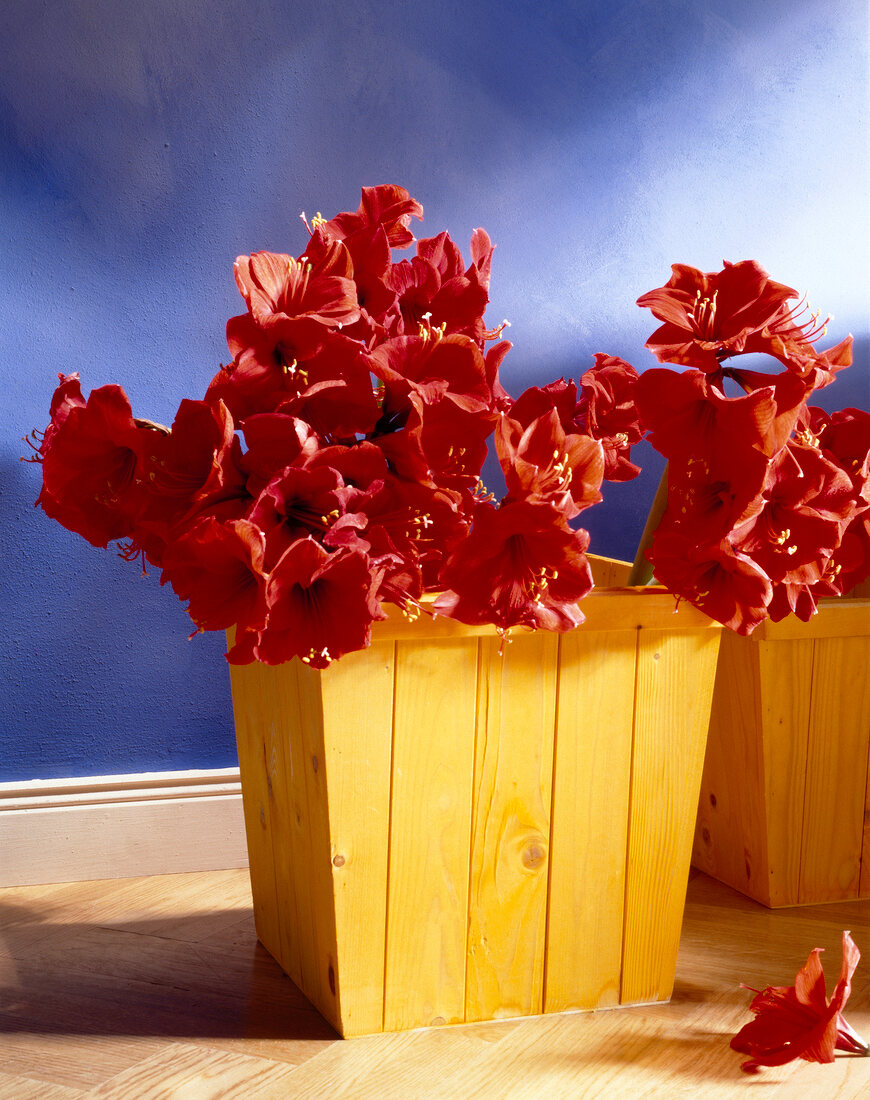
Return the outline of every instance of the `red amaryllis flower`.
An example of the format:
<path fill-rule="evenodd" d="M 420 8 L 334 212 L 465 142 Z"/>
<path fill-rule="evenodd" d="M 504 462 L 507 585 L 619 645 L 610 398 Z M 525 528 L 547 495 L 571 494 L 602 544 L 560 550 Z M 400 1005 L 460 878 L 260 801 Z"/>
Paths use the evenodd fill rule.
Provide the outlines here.
<path fill-rule="evenodd" d="M 288 387 L 275 407 L 282 412 L 303 418 L 326 440 L 352 439 L 358 434 L 365 434 L 373 429 L 381 413 L 374 394 L 367 359 L 358 343 L 343 335 L 330 334 L 323 344 L 317 356 L 298 366 L 293 387 Z"/>
<path fill-rule="evenodd" d="M 687 265 L 672 264 L 672 277 L 664 286 L 641 296 L 636 303 L 650 310 L 664 324 L 651 336 L 646 345 L 660 361 L 695 367 L 709 373 L 718 371 L 722 360 L 745 351 L 749 337 L 760 331 L 778 315 L 786 300 L 799 298 L 796 290 L 770 280 L 766 271 L 753 260 L 733 264 L 726 261 L 720 273 L 705 273 Z"/>
<path fill-rule="evenodd" d="M 362 229 L 382 226 L 391 248 L 405 248 L 415 240 L 409 226 L 412 217 L 422 219 L 423 207 L 413 199 L 405 188 L 395 185 L 380 185 L 373 187 L 363 187 L 360 205 L 356 212 L 344 212 L 322 225 L 324 232 L 339 241 Z"/>
<path fill-rule="evenodd" d="M 170 583 L 179 599 L 188 602 L 188 613 L 200 630 L 220 630 L 237 624 L 242 628 L 258 626 L 264 621 L 266 612 L 264 563 L 265 537 L 256 525 L 243 520 L 220 521 L 207 516 L 189 529 L 164 551 L 161 584 Z"/>
<path fill-rule="evenodd" d="M 316 469 L 287 467 L 266 486 L 249 511 L 247 518 L 264 532 L 266 540 L 265 569 L 270 571 L 292 543 L 301 537 L 312 535 L 322 537 L 342 511 L 339 491 L 344 484 L 336 471 L 327 467 Z"/>
<path fill-rule="evenodd" d="M 445 231 L 436 237 L 419 240 L 416 255 L 411 261 L 404 260 L 393 265 L 387 279 L 389 285 L 396 293 L 402 318 L 402 331 L 413 335 L 421 323 L 429 322 L 434 328 L 444 326 L 444 332 L 468 334 L 482 347 L 485 338 L 495 336 L 486 332 L 483 316 L 489 301 L 485 279 L 473 262 L 466 270 L 460 250 Z M 477 237 L 473 239 L 473 247 L 488 272 L 493 248 L 484 230 L 476 230 Z"/>
<path fill-rule="evenodd" d="M 486 441 L 493 428 L 487 414 L 469 412 L 448 400 L 433 404 L 426 404 L 416 392 L 408 394 L 409 411 L 401 419 L 401 426 L 374 436 L 373 440 L 398 476 L 430 488 L 441 488 L 450 492 L 466 493 L 474 491 L 479 482 L 480 471 L 487 453 Z"/>
<path fill-rule="evenodd" d="M 820 596 L 839 596 L 849 592 L 854 587 L 870 577 L 870 512 L 864 512 L 856 517 L 845 530 L 841 542 L 829 560 L 822 577 L 813 588 L 814 594 Z"/>
<path fill-rule="evenodd" d="M 723 382 L 720 388 L 724 387 L 724 379 L 730 379 L 737 383 L 744 393 L 766 393 L 773 403 L 773 414 L 760 446 L 764 453 L 771 457 L 777 454 L 785 445 L 802 417 L 807 397 L 813 390 L 806 380 L 789 371 L 784 371 L 774 375 L 730 366 L 723 370 Z"/>
<path fill-rule="evenodd" d="M 72 409 L 84 407 L 87 403 L 81 392 L 80 383 L 80 377 L 78 372 L 73 372 L 68 375 L 58 374 L 59 383 L 52 397 L 50 408 L 50 422 L 42 436 L 40 451 L 43 455 L 51 443 L 51 437 L 63 424 Z"/>
<path fill-rule="evenodd" d="M 43 485 L 36 504 L 65 527 L 81 535 L 95 546 L 106 547 L 109 541 L 129 537 L 144 500 L 142 481 L 142 451 L 153 430 L 168 430 L 142 426 L 134 420 L 128 397 L 118 385 L 107 385 L 92 391 L 86 403 L 81 401 L 76 378 L 61 376 L 61 384 L 55 394 L 52 422 L 44 434 L 41 446 Z"/>
<path fill-rule="evenodd" d="M 766 387 L 738 397 L 728 398 L 709 381 L 703 372 L 694 370 L 678 372 L 665 368 L 653 368 L 641 374 L 633 390 L 642 423 L 653 446 L 668 459 L 715 458 L 733 462 L 735 454 L 751 449 L 771 455 L 771 435 L 777 411 L 772 387 Z"/>
<path fill-rule="evenodd" d="M 373 575 L 367 556 L 359 551 L 338 550 L 330 555 L 315 539 L 308 537 L 297 540 L 291 545 L 271 572 L 266 590 L 269 616 L 254 648 L 256 659 L 268 664 L 280 664 L 297 656 L 314 668 L 324 668 L 344 654 L 370 645 L 372 621 L 386 617 L 376 598 L 379 575 Z"/>
<path fill-rule="evenodd" d="M 330 328 L 353 323 L 358 318 L 359 310 L 354 284 L 350 276 L 351 263 L 348 256 L 346 267 L 336 263 L 336 256 L 327 250 L 317 255 L 317 267 L 308 254 L 298 258 L 264 251 L 238 257 L 234 266 L 236 282 L 251 315 L 259 326 L 277 328 L 284 335 L 288 345 L 296 346 L 307 343 L 307 333 L 318 334 L 313 324 Z"/>
<path fill-rule="evenodd" d="M 492 391 L 488 382 L 485 360 L 479 348 L 469 337 L 462 335 L 443 336 L 439 329 L 424 329 L 421 335 L 397 337 L 382 344 L 369 357 L 371 371 L 385 383 L 384 411 L 388 414 L 407 409 L 409 405 L 409 393 L 414 392 L 427 404 L 435 404 L 443 400 L 450 400 L 460 408 L 473 413 L 485 412 L 492 406 Z"/>
<path fill-rule="evenodd" d="M 750 557 L 735 550 L 724 540 L 717 544 L 695 545 L 694 540 L 686 534 L 661 526 L 658 530 L 649 555 L 654 565 L 656 580 L 667 587 L 672 593 L 691 602 L 709 616 L 739 634 L 747 635 L 768 616 L 767 607 L 772 597 L 772 587 L 769 578 Z"/>
<path fill-rule="evenodd" d="M 579 430 L 576 422 L 577 408 L 577 388 L 574 381 L 561 378 L 541 387 L 529 387 L 512 403 L 507 411 L 509 416 L 524 427 L 528 427 L 534 420 L 554 408 L 558 414 L 560 423 L 566 432 Z"/>
<path fill-rule="evenodd" d="M 757 993 L 749 1007 L 756 1017 L 744 1026 L 731 1041 L 732 1048 L 751 1057 L 740 1066 L 744 1071 L 753 1073 L 765 1066 L 779 1066 L 798 1058 L 817 1063 L 832 1063 L 836 1049 L 864 1055 L 868 1054 L 868 1044 L 852 1030 L 841 1014 L 851 991 L 851 980 L 860 959 L 860 953 L 848 931 L 842 933 L 842 962 L 840 976 L 831 999 L 827 998 L 824 974 L 819 957 L 823 949 L 814 948 L 792 987 L 767 987 Z"/>
<path fill-rule="evenodd" d="M 388 283 L 392 260 L 389 242 L 382 226 L 364 228 L 345 238 L 343 243 L 353 262 L 353 276 L 361 315 L 358 322 L 343 329 L 345 334 L 361 340 L 367 347 L 384 339 L 389 335 L 399 334 L 395 330 L 400 316 L 396 292 Z"/>
<path fill-rule="evenodd" d="M 631 480 L 640 473 L 640 468 L 630 461 L 630 448 L 639 442 L 644 435 L 633 393 L 639 375 L 631 365 L 617 357 L 595 354 L 595 366 L 581 376 L 580 381 L 582 389 L 576 412 L 577 417 L 591 437 L 600 441 L 604 450 L 606 480 L 616 482 Z"/>
<path fill-rule="evenodd" d="M 816 448 L 792 441 L 768 466 L 764 491 L 764 507 L 750 522 L 734 533 L 733 542 L 738 549 L 752 557 L 774 582 L 813 583 L 819 580 L 829 559 L 840 542 L 845 528 L 857 511 L 865 507 L 863 502 L 857 507 L 851 481 L 841 469 L 823 457 Z"/>
<path fill-rule="evenodd" d="M 592 588 L 591 570 L 585 553 L 590 538 L 585 530 L 572 531 L 564 521 L 562 513 L 551 505 L 517 500 L 497 508 L 485 503 L 474 509 L 471 534 L 452 552 L 439 577 L 446 590 L 435 602 L 435 611 L 467 623 L 494 623 L 501 631 L 517 626 L 565 631 L 585 621 L 577 604 Z"/>
<path fill-rule="evenodd" d="M 291 464 L 302 464 L 320 450 L 320 440 L 309 424 L 301 419 L 281 413 L 272 412 L 252 415 L 246 418 L 241 425 L 248 451 L 242 456 L 241 465 L 247 477 L 247 488 L 252 497 L 256 497 L 275 475 Z"/>
<path fill-rule="evenodd" d="M 759 514 L 765 503 L 762 493 L 769 463 L 763 454 L 748 447 L 729 462 L 718 455 L 714 458 L 691 458 L 669 461 L 667 508 L 662 521 L 662 528 L 669 527 L 690 536 L 695 544 L 716 544 Z"/>
<path fill-rule="evenodd" d="M 797 323 L 803 307 L 802 303 L 793 309 L 783 306 L 777 315 L 759 332 L 753 334 L 746 342 L 745 353 L 761 353 L 771 355 L 782 363 L 806 383 L 808 390 L 822 388 L 833 382 L 836 373 L 851 365 L 853 340 L 851 334 L 836 345 L 824 351 L 817 351 L 812 341 L 824 335 L 826 322 L 818 322 L 818 313 L 812 313 L 806 321 Z"/>
<path fill-rule="evenodd" d="M 602 444 L 586 435 L 565 434 L 556 409 L 552 408 L 525 428 L 509 417 L 501 417 L 495 433 L 496 448 L 508 491 L 506 502 L 525 500 L 550 503 L 570 519 L 602 499 L 600 489 L 604 476 L 605 462 Z"/>

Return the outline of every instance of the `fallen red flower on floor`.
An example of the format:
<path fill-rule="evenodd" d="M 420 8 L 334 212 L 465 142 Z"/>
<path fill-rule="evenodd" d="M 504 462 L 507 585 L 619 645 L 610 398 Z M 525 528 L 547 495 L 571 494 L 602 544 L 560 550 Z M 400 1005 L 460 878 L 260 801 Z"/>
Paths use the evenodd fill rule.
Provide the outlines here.
<path fill-rule="evenodd" d="M 805 965 L 797 975 L 792 987 L 766 987 L 763 991 L 751 990 L 757 994 L 749 1007 L 756 1017 L 744 1026 L 731 1041 L 731 1048 L 751 1056 L 741 1067 L 745 1072 L 754 1073 L 764 1066 L 779 1066 L 798 1058 L 817 1063 L 833 1063 L 835 1048 L 866 1056 L 870 1050 L 867 1043 L 853 1031 L 841 1014 L 851 990 L 851 979 L 860 959 L 860 953 L 848 931 L 844 931 L 842 939 L 843 958 L 840 976 L 831 999 L 827 999 L 824 975 L 820 960 L 821 947 L 813 949 Z"/>

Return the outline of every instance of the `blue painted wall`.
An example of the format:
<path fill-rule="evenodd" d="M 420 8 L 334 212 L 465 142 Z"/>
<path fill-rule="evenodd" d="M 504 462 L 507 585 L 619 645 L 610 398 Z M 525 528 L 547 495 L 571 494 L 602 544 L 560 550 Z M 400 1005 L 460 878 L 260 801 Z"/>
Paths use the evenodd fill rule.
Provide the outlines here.
<path fill-rule="evenodd" d="M 231 274 L 235 255 L 257 249 L 299 252 L 307 239 L 297 214 L 355 209 L 361 184 L 401 182 L 426 208 L 425 235 L 447 228 L 462 245 L 479 224 L 497 241 L 490 320 L 511 319 L 514 345 L 503 374 L 509 390 L 585 370 L 596 350 L 621 355 L 640 368 L 652 362 L 642 348 L 653 319 L 632 305 L 637 295 L 664 282 L 674 260 L 716 270 L 724 259 L 757 258 L 777 279 L 809 290 L 812 304 L 835 314 L 830 341 L 855 333 L 859 361 L 824 398 L 831 405 L 868 405 L 868 278 L 867 29 L 865 0 L 443 0 L 428 4 L 383 0 L 53 0 L 4 6 L 0 19 L 0 371 L 0 555 L 3 622 L 0 780 L 231 765 L 235 761 L 227 673 L 220 636 L 186 641 L 190 623 L 172 593 L 107 551 L 97 551 L 33 509 L 40 471 L 19 461 L 27 431 L 44 426 L 57 371 L 80 371 L 85 392 L 113 380 L 124 385 L 138 414 L 169 422 L 182 396 L 199 396 L 226 353 L 224 321 L 242 308 Z M 607 503 L 587 515 L 594 551 L 630 557 L 659 468 L 654 460 L 640 481 L 611 489 Z"/>

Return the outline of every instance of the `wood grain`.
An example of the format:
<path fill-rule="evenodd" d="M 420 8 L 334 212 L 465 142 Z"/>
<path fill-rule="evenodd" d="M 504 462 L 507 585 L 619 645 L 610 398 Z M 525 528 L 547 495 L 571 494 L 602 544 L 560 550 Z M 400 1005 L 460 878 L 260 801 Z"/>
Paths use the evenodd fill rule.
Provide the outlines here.
<path fill-rule="evenodd" d="M 497 639 L 480 640 L 479 719 L 474 772 L 466 986 L 465 1021 L 481 1020 L 542 1013 L 547 901 L 548 857 L 559 638 L 542 632 L 512 640 L 501 657 Z"/>
<path fill-rule="evenodd" d="M 464 1021 L 466 943 L 473 774 L 477 712 L 477 639 L 397 645 L 384 1005 L 384 1031 Z M 427 669 L 437 664 L 440 675 L 434 679 L 424 675 Z"/>
<path fill-rule="evenodd" d="M 740 1074 L 741 1057 L 727 1045 L 734 1032 L 749 1019 L 747 985 L 790 984 L 812 947 L 823 947 L 829 991 L 838 970 L 841 929 L 849 928 L 860 948 L 870 944 L 870 905 L 856 901 L 771 911 L 697 871 L 689 881 L 673 998 L 669 1004 L 592 1013 L 573 1013 L 339 1040 L 257 943 L 246 872 L 238 870 L 127 880 L 0 890 L 0 1096 L 4 1100 L 75 1100 L 81 1098 L 278 1097 L 289 1100 L 445 1100 L 469 1096 L 479 1100 L 564 1100 L 633 1097 L 667 1100 L 682 1096 L 735 1100 L 757 1093 L 773 1100 L 859 1100 L 870 1092 L 870 1059 L 839 1055 L 832 1066 L 797 1062 L 750 1078 Z M 860 962 L 845 1015 L 859 1032 L 870 1033 L 870 963 Z"/>
<path fill-rule="evenodd" d="M 821 638 L 814 641 L 814 653 L 801 856 L 799 903 L 820 902 L 859 896 L 870 730 L 870 637 Z"/>
<path fill-rule="evenodd" d="M 667 999 L 671 993 L 707 733 L 720 635 L 684 634 L 652 630 L 639 632 L 636 697 L 629 817 L 621 1004 Z"/>
<path fill-rule="evenodd" d="M 613 632 L 604 645 L 600 634 L 586 635 L 576 630 L 561 639 L 562 668 L 560 678 L 553 803 L 546 990 L 546 1011 L 601 1008 L 618 1003 L 622 956 L 623 919 L 637 637 L 637 631 Z"/>
<path fill-rule="evenodd" d="M 695 865 L 771 908 L 870 896 L 870 641 L 870 600 L 846 598 L 820 601 L 819 612 L 808 624 L 795 619 L 763 624 L 750 638 L 724 637 L 721 650 L 693 854 Z"/>

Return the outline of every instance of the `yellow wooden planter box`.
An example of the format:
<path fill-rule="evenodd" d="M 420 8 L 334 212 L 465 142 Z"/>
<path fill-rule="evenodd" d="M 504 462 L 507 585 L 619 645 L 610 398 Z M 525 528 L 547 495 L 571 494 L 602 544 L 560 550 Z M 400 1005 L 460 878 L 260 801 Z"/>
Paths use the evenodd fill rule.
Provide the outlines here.
<path fill-rule="evenodd" d="M 870 752 L 870 598 L 820 600 L 818 614 L 807 624 L 794 619 L 762 624 L 748 639 L 727 634 L 722 639 L 693 856 L 695 866 L 771 908 L 870 897 L 870 784 L 867 777 Z"/>
<path fill-rule="evenodd" d="M 257 931 L 262 943 L 326 1019 L 344 1036 L 668 999 L 671 995 L 720 630 L 692 607 L 658 590 L 603 590 L 583 601 L 588 623 L 570 634 L 519 633 L 501 656 L 494 630 L 423 617 L 411 625 L 398 613 L 376 627 L 371 649 L 346 656 L 322 673 L 303 664 L 234 666 L 231 673 Z"/>

